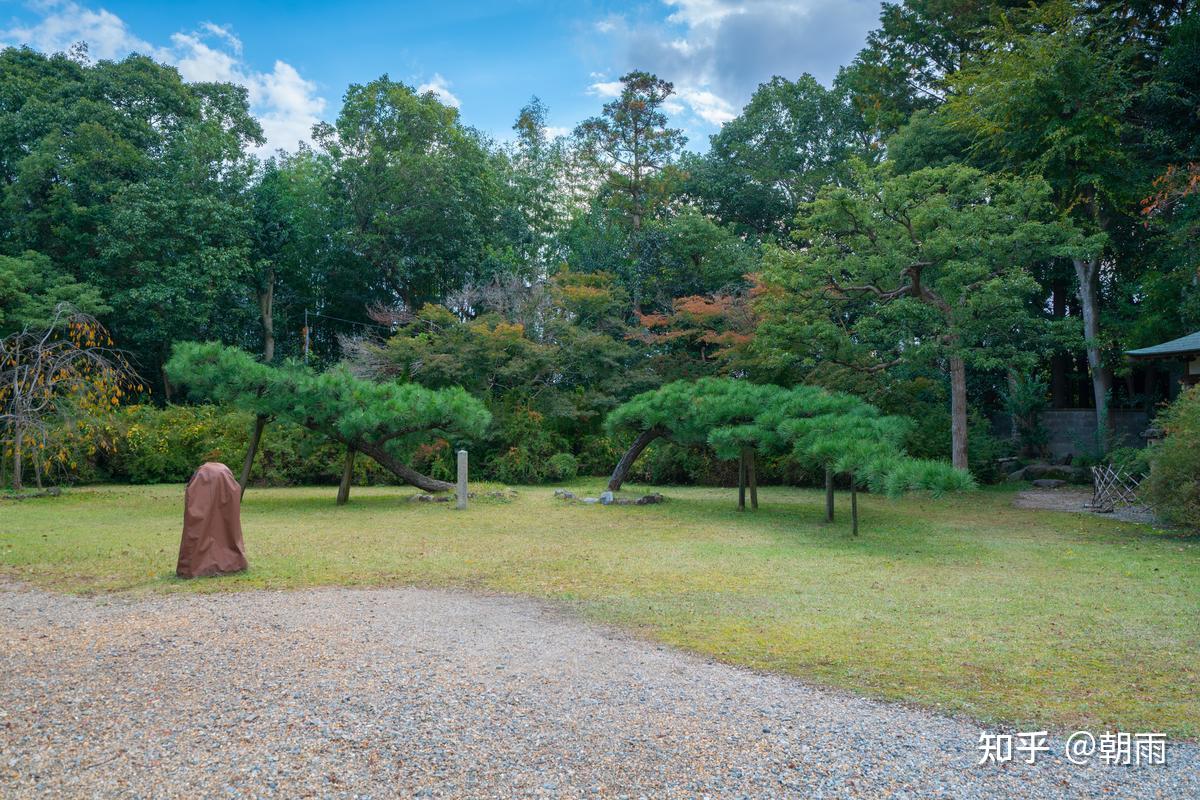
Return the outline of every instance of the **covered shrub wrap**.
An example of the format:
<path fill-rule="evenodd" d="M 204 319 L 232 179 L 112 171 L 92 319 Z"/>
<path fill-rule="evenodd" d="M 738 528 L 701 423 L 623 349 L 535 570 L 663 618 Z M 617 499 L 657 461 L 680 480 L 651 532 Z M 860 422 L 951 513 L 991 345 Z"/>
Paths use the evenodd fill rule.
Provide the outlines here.
<path fill-rule="evenodd" d="M 404 480 L 429 491 L 450 489 L 450 484 L 421 475 L 399 459 L 398 452 L 436 436 L 458 442 L 483 436 L 491 417 L 481 402 L 460 388 L 430 389 L 414 384 L 376 383 L 358 378 L 340 365 L 320 374 L 294 361 L 279 367 L 262 364 L 242 350 L 213 343 L 184 343 L 176 345 L 165 370 L 172 381 L 186 385 L 193 396 L 215 403 L 227 404 L 265 417 L 291 422 L 323 435 L 369 457 Z"/>

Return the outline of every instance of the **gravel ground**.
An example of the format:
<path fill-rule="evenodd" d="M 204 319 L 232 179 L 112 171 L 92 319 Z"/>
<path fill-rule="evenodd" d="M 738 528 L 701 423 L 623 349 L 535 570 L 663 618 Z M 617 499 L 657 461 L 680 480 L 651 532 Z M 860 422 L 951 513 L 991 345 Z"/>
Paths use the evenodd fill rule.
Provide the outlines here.
<path fill-rule="evenodd" d="M 1073 766 L 1062 757 L 1060 734 L 1036 765 L 977 766 L 978 724 L 721 665 L 581 621 L 562 610 L 528 600 L 419 589 L 262 592 L 223 595 L 78 598 L 0 585 L 0 794 L 7 797 L 692 797 L 917 798 L 1200 797 L 1200 747 L 1171 742 L 1166 767 Z"/>

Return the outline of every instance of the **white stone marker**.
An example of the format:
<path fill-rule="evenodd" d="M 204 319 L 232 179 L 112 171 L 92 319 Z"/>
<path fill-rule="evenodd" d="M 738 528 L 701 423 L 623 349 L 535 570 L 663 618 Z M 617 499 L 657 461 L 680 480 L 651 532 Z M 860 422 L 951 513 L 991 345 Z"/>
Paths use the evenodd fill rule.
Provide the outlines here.
<path fill-rule="evenodd" d="M 464 449 L 460 449 L 457 453 L 457 499 L 456 508 L 460 510 L 467 508 L 467 497 L 468 491 L 467 487 L 468 477 L 468 452 Z"/>

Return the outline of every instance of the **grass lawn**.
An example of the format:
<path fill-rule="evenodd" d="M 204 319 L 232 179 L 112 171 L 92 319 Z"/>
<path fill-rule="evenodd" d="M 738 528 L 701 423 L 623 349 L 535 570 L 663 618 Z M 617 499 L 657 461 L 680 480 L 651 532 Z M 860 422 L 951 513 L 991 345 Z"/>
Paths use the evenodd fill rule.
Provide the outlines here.
<path fill-rule="evenodd" d="M 181 524 L 183 486 L 81 488 L 55 498 L 0 502 L 0 575 L 59 590 L 196 592 L 333 585 L 418 585 L 463 587 L 528 595 L 566 603 L 592 618 L 625 626 L 639 634 L 750 667 L 780 671 L 874 696 L 901 699 L 1020 726 L 1155 731 L 1200 738 L 1200 539 L 1078 514 L 1013 509 L 1009 491 L 985 491 L 943 500 L 861 497 L 862 533 L 850 537 L 846 498 L 840 496 L 836 524 L 821 524 L 823 496 L 817 491 L 765 488 L 759 513 L 737 513 L 734 490 L 668 487 L 665 505 L 620 507 L 570 505 L 553 498 L 549 487 L 523 489 L 515 502 L 479 501 L 463 513 L 446 504 L 410 503 L 411 488 L 356 488 L 349 506 L 336 508 L 333 487 L 249 491 L 242 510 L 251 570 L 245 575 L 187 582 L 172 577 Z M 599 492 L 599 481 L 573 487 Z"/>

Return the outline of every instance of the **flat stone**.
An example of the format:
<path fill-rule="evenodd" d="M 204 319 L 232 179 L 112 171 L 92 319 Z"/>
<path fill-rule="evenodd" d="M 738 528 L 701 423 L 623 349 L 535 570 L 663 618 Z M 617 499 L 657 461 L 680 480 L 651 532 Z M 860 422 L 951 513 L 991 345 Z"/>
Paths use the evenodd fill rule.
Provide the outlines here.
<path fill-rule="evenodd" d="M 612 491 L 606 491 L 601 494 L 599 498 L 599 502 L 604 505 L 611 505 L 614 501 L 614 495 Z"/>
<path fill-rule="evenodd" d="M 1046 489 L 1056 489 L 1065 485 L 1068 482 L 1058 479 L 1043 478 L 1031 481 L 1034 487 Z"/>

